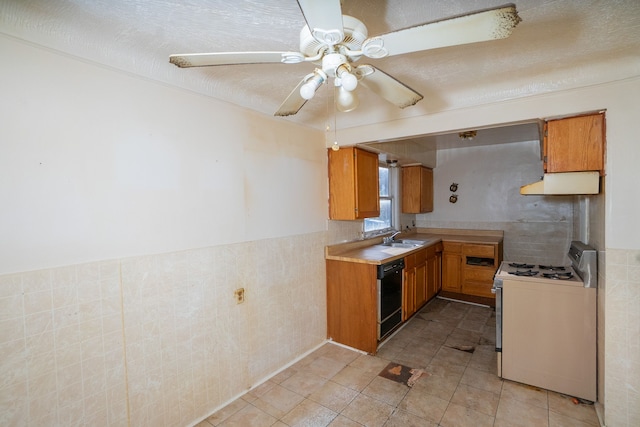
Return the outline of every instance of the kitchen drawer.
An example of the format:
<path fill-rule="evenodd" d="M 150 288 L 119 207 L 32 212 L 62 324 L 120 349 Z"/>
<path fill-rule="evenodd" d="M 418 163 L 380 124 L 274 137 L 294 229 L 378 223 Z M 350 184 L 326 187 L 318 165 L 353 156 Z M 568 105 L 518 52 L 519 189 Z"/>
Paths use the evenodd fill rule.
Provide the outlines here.
<path fill-rule="evenodd" d="M 443 242 L 443 251 L 453 253 L 461 253 L 462 251 L 462 243 Z"/>
<path fill-rule="evenodd" d="M 493 280 L 496 270 L 492 267 L 488 268 L 482 267 L 465 267 L 463 270 L 463 280 L 465 281 L 469 280 L 483 282 L 488 283 L 491 285 L 493 284 Z"/>
<path fill-rule="evenodd" d="M 465 294 L 479 296 L 484 297 L 495 298 L 495 295 L 491 293 L 492 283 L 487 283 L 475 281 L 467 281 L 465 280 L 462 285 L 462 292 Z"/>
<path fill-rule="evenodd" d="M 495 249 L 493 245 L 466 244 L 463 247 L 463 253 L 468 256 L 479 257 L 487 257 L 494 258 Z"/>
<path fill-rule="evenodd" d="M 404 267 L 405 271 L 406 271 L 415 267 L 417 262 L 417 260 L 416 253 L 415 253 L 405 256 L 404 261 L 405 259 L 405 265 Z"/>

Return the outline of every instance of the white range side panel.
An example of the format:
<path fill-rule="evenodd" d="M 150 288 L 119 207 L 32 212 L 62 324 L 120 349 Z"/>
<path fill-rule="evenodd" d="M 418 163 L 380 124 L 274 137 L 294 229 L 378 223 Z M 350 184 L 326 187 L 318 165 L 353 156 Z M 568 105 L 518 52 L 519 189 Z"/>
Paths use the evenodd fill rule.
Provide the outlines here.
<path fill-rule="evenodd" d="M 595 402 L 597 397 L 596 382 L 596 288 L 583 288 L 579 285 L 569 285 L 548 281 L 544 282 L 509 280 L 503 280 L 502 378 L 535 386 Z"/>

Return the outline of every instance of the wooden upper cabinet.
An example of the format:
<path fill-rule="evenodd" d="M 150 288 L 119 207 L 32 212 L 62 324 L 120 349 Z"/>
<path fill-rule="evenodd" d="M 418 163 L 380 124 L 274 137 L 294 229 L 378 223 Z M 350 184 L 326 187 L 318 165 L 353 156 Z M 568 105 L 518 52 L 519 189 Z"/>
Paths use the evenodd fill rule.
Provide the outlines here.
<path fill-rule="evenodd" d="M 415 166 L 407 166 L 402 168 L 402 213 L 424 213 L 433 211 L 433 170 L 423 166 L 417 165 Z"/>
<path fill-rule="evenodd" d="M 356 147 L 345 147 L 335 151 L 328 148 L 329 199 L 329 218 L 333 220 L 352 220 L 380 216 L 378 167 L 379 167 L 378 155 Z"/>
<path fill-rule="evenodd" d="M 585 115 L 554 120 L 550 120 L 545 123 L 545 131 L 543 147 L 543 160 L 544 170 L 549 173 L 561 172 L 598 171 L 603 175 L 604 171 L 605 122 L 604 113 Z"/>

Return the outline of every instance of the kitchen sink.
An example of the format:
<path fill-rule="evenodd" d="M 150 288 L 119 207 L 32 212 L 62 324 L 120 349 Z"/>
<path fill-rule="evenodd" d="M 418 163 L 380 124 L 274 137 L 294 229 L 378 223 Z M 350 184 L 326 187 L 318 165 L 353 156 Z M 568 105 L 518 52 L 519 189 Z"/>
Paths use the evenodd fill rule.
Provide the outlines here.
<path fill-rule="evenodd" d="M 383 246 L 386 246 L 398 248 L 413 248 L 417 247 L 422 246 L 422 242 L 419 243 L 421 244 L 415 243 L 413 243 L 405 241 L 400 241 L 402 242 L 394 242 L 383 244 Z M 417 242 L 419 241 L 415 241 L 413 242 Z"/>
<path fill-rule="evenodd" d="M 406 239 L 402 239 L 400 242 L 404 244 L 407 244 L 415 246 L 421 246 L 425 245 L 426 242 L 422 240 L 416 240 Z"/>

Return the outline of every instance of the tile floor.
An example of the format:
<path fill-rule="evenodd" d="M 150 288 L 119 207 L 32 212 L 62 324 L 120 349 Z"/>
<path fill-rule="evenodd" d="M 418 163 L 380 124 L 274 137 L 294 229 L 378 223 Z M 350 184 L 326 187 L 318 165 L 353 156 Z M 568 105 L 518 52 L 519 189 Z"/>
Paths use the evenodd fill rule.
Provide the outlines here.
<path fill-rule="evenodd" d="M 493 309 L 435 298 L 430 302 L 380 348 L 376 356 L 366 355 L 331 343 L 327 344 L 201 422 L 197 427 L 266 426 L 383 426 L 387 427 L 408 426 L 434 427 L 527 426 L 600 426 L 593 404 L 573 404 L 570 398 L 557 393 L 500 379 L 496 376 L 495 333 L 495 317 Z M 407 384 L 408 367 L 421 369 L 425 372 L 410 388 Z"/>

